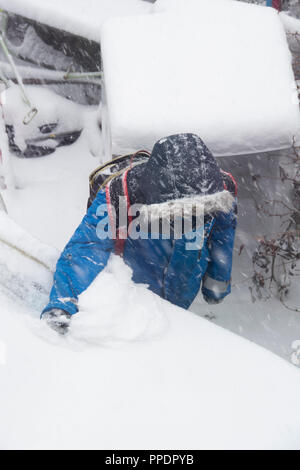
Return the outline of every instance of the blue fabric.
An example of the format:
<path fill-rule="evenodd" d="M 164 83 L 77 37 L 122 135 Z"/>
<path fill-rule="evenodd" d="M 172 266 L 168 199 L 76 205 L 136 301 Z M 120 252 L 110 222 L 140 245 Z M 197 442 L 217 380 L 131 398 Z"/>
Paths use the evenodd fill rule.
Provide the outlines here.
<path fill-rule="evenodd" d="M 186 251 L 186 237 L 179 240 L 163 240 L 160 236 L 157 240 L 147 239 L 140 239 L 134 240 L 129 237 L 125 242 L 124 261 L 133 269 L 133 282 L 147 284 L 152 291 L 180 307 L 189 308 L 200 288 L 203 276 L 208 273 L 211 278 L 217 281 L 230 281 L 232 265 L 232 258 L 236 220 L 236 216 L 233 209 L 229 214 L 220 214 L 206 225 L 206 234 L 202 248 L 198 250 Z M 105 231 L 110 230 L 107 213 L 101 210 L 99 214 L 99 207 L 107 209 L 104 191 L 100 191 L 77 230 L 64 250 L 57 264 L 53 286 L 50 296 L 50 301 L 43 313 L 57 307 L 73 315 L 78 311 L 77 301 L 80 294 L 85 291 L 107 264 L 109 258 L 114 249 L 114 241 L 107 237 L 98 238 Z M 206 289 L 202 292 L 208 297 L 216 298 L 215 292 Z M 222 298 L 230 292 L 230 284 L 226 292 L 221 294 Z"/>
<path fill-rule="evenodd" d="M 88 211 L 82 222 L 65 248 L 57 264 L 55 273 L 53 286 L 50 295 L 50 301 L 43 313 L 54 308 L 59 308 L 71 314 L 77 313 L 78 309 L 77 304 L 78 296 L 89 287 L 96 277 L 104 268 L 114 247 L 114 241 L 107 237 L 100 240 L 97 233 L 98 225 L 108 220 L 107 213 L 102 215 L 97 216 L 98 208 L 106 205 L 105 193 L 101 191 Z"/>
<path fill-rule="evenodd" d="M 211 233 L 210 239 L 208 245 L 208 249 L 209 255 L 206 273 L 210 278 L 219 282 L 228 283 L 226 291 L 222 293 L 202 287 L 202 292 L 204 296 L 216 300 L 220 300 L 226 297 L 231 291 L 231 282 L 230 284 L 232 267 L 235 233 L 237 222 L 236 213 L 237 209 L 236 202 L 232 210 L 229 214 L 219 213 L 214 228 Z"/>

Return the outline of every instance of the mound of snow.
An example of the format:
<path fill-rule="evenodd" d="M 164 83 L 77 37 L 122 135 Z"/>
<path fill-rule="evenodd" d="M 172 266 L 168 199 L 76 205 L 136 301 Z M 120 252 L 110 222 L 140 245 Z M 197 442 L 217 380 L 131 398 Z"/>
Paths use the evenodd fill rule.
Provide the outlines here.
<path fill-rule="evenodd" d="M 160 0 L 154 6 L 155 14 L 113 19 L 104 24 L 101 38 L 103 57 L 108 117 L 113 153 L 120 153 L 145 148 L 150 150 L 155 142 L 163 136 L 181 132 L 194 132 L 200 135 L 217 156 L 251 153 L 289 147 L 294 136 L 299 134 L 300 118 L 296 88 L 286 36 L 279 16 L 274 9 L 234 1 L 214 0 Z"/>
<path fill-rule="evenodd" d="M 0 0 L 0 7 L 6 10 L 53 27 L 67 31 L 87 38 L 92 40 L 99 41 L 99 31 L 103 22 L 109 18 L 129 15 L 147 13 L 151 7 L 148 3 L 138 0 L 58 0 L 20 0 Z"/>
<path fill-rule="evenodd" d="M 94 286 L 80 298 L 81 313 L 74 318 L 69 338 L 60 338 L 38 319 L 38 311 L 33 317 L 25 307 L 9 300 L 0 289 L 1 316 L 0 351 L 0 382 L 1 392 L 0 415 L 0 447 L 7 449 L 88 448 L 107 449 L 177 449 L 252 449 L 299 449 L 300 437 L 299 412 L 300 373 L 297 369 L 263 349 L 159 298 L 142 286 L 132 284 L 129 272 L 120 259 L 114 257 L 107 268 L 98 278 Z"/>

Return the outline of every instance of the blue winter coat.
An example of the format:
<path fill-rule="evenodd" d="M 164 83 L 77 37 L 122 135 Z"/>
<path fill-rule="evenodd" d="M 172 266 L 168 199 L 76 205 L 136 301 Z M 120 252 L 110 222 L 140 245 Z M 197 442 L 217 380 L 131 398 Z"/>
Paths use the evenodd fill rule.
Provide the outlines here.
<path fill-rule="evenodd" d="M 167 300 L 183 308 L 188 309 L 202 286 L 202 293 L 208 299 L 221 300 L 231 292 L 230 284 L 236 220 L 235 210 L 234 206 L 228 214 L 220 212 L 205 225 L 205 236 L 203 246 L 197 250 L 186 251 L 186 237 L 179 240 L 147 239 L 132 240 L 129 236 L 125 243 L 124 256 L 124 262 L 133 269 L 133 282 L 147 284 L 152 291 Z M 111 254 L 114 250 L 114 240 L 109 238 L 99 239 L 99 231 L 110 230 L 107 214 L 97 216 L 97 210 L 100 205 L 106 204 L 105 193 L 101 190 L 78 228 L 64 250 L 57 264 L 50 301 L 43 313 L 54 308 L 61 309 L 71 314 L 75 314 L 78 310 L 77 303 L 79 295 L 86 290 L 96 277 L 105 267 Z"/>

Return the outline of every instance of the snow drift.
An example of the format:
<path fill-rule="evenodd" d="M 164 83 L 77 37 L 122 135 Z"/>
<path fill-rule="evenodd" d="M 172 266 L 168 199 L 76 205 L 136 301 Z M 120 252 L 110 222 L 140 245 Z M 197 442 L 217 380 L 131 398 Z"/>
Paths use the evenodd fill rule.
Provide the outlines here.
<path fill-rule="evenodd" d="M 185 1 L 179 0 L 160 0 L 153 6 L 155 14 L 109 20 L 103 25 L 101 38 L 103 57 L 108 116 L 112 145 L 112 153 L 121 153 L 144 148 L 151 150 L 154 143 L 163 136 L 184 132 L 198 133 L 217 156 L 251 153 L 289 147 L 294 136 L 299 134 L 300 117 L 295 82 L 291 65 L 291 56 L 282 24 L 275 10 L 234 1 L 216 0 Z"/>

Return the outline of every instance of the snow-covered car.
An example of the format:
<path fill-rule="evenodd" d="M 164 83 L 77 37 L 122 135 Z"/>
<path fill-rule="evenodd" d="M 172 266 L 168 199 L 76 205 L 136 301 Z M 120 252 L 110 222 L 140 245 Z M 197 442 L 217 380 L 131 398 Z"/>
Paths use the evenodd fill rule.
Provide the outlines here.
<path fill-rule="evenodd" d="M 81 2 L 60 1 L 47 1 L 42 3 L 33 1 L 9 1 L 3 0 L 0 4 L 1 43 L 0 54 L 0 64 L 1 78 L 6 84 L 11 83 L 19 84 L 21 78 L 23 87 L 30 86 L 33 94 L 33 89 L 46 87 L 64 98 L 86 106 L 98 106 L 101 99 L 101 75 L 100 28 L 103 21 L 112 16 L 148 11 L 150 5 L 140 0 L 110 1 L 106 0 L 86 2 L 83 9 Z M 52 153 L 57 146 L 68 145 L 76 141 L 83 129 L 78 126 L 72 129 L 62 120 L 61 113 L 58 109 L 56 121 L 50 121 L 45 114 L 44 104 L 50 96 L 39 91 L 39 102 L 29 109 L 29 119 L 34 119 L 37 110 L 43 115 L 44 123 L 35 126 L 35 131 L 28 136 L 26 149 L 22 149 L 17 145 L 18 137 L 16 133 L 20 131 L 10 122 L 6 122 L 6 128 L 9 138 L 10 150 L 20 156 L 27 157 L 36 157 Z M 69 108 L 69 104 L 60 100 L 60 106 Z"/>
<path fill-rule="evenodd" d="M 102 128 L 105 145 L 102 159 L 107 160 L 113 155 L 142 148 L 151 149 L 154 142 L 161 136 L 184 130 L 192 130 L 201 135 L 216 155 L 248 154 L 285 148 L 299 135 L 300 119 L 296 88 L 291 65 L 290 54 L 280 18 L 286 25 L 290 17 L 277 15 L 275 10 L 237 2 L 224 5 L 224 1 L 216 3 L 203 0 L 199 2 L 192 0 L 188 3 L 178 0 L 161 0 L 153 5 L 142 0 L 88 1 L 83 9 L 81 2 L 46 1 L 41 4 L 36 1 L 1 0 L 2 37 L 26 87 L 47 87 L 64 98 L 86 106 L 98 106 L 101 99 L 103 79 L 105 92 L 102 98 L 102 118 L 98 117 L 99 133 Z M 54 121 L 46 117 L 43 108 L 50 96 L 40 94 L 38 103 L 34 103 L 34 110 L 40 104 L 43 119 L 27 137 L 27 147 L 21 149 L 17 143 L 18 139 L 13 122 L 6 122 L 11 150 L 23 157 L 51 154 L 55 147 L 72 143 L 79 137 L 83 129 L 79 125 L 71 130 L 58 111 Z M 4 51 L 0 49 L 0 69 L 7 79 L 18 82 L 15 71 L 11 68 Z M 178 25 L 178 10 L 181 17 Z"/>

